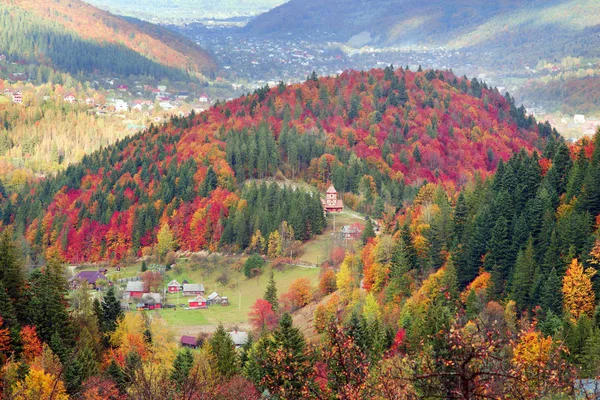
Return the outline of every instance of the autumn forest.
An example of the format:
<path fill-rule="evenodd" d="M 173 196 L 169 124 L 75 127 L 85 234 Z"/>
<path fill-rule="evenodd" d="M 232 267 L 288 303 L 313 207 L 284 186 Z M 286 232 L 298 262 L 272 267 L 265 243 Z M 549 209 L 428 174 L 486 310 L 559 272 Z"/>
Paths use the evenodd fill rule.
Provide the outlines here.
<path fill-rule="evenodd" d="M 28 178 L 0 188 L 0 390 L 6 399 L 386 399 L 447 398 L 566 399 L 584 393 L 583 382 L 600 376 L 600 276 L 600 132 L 594 137 L 567 144 L 550 124 L 534 120 L 510 95 L 475 79 L 455 75 L 452 71 L 389 66 L 384 69 L 344 72 L 332 78 L 310 74 L 303 83 L 265 86 L 232 101 L 218 102 L 204 112 L 175 117 L 88 153 L 51 175 Z M 180 347 L 171 326 L 153 312 L 123 310 L 118 285 L 93 289 L 67 281 L 67 264 L 130 268 L 139 261 L 155 260 L 172 268 L 188 254 L 217 254 L 230 260 L 245 281 L 270 272 L 264 294 L 252 304 L 248 319 L 249 339 L 237 348 L 222 323 L 209 335 L 198 335 L 195 349 Z M 297 277 L 286 292 L 276 285 L 275 272 L 295 267 L 292 255 L 332 232 L 330 215 L 324 214 L 321 199 L 330 184 L 336 187 L 345 208 L 361 218 L 360 234 L 316 263 L 317 283 Z M 16 151 L 10 137 L 0 134 L 0 152 Z M 159 271 L 142 271 L 146 286 L 154 275 L 164 287 Z M 68 121 L 71 110 L 49 110 L 65 117 Z M 6 113 L 6 126 L 19 117 Z"/>

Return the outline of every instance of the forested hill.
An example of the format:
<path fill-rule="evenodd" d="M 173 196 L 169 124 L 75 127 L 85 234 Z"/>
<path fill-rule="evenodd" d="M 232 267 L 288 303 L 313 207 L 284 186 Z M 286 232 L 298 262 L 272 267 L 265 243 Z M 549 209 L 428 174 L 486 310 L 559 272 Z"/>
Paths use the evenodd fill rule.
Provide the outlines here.
<path fill-rule="evenodd" d="M 545 139 L 556 134 L 547 124 L 538 124 L 507 97 L 477 81 L 456 77 L 451 72 L 429 71 L 415 72 L 399 69 L 387 68 L 368 72 L 347 72 L 336 78 L 311 77 L 303 84 L 261 89 L 252 94 L 224 104 L 220 104 L 201 114 L 172 120 L 169 124 L 155 127 L 88 156 L 59 175 L 27 188 L 20 194 L 12 195 L 2 208 L 3 224 L 13 223 L 38 252 L 54 246 L 70 261 L 116 258 L 139 253 L 155 243 L 159 228 L 172 235 L 180 248 L 188 250 L 219 249 L 242 250 L 251 244 L 251 236 L 259 229 L 265 238 L 287 217 L 293 229 L 296 240 L 307 240 L 324 227 L 316 194 L 265 187 L 240 190 L 239 184 L 250 178 L 268 178 L 282 174 L 293 180 L 302 180 L 323 190 L 330 182 L 343 194 L 347 206 L 381 217 L 384 211 L 392 214 L 426 182 L 437 182 L 450 190 L 494 171 L 498 162 L 523 149 L 529 152 L 544 145 Z M 301 213 L 289 213 L 299 206 Z"/>
<path fill-rule="evenodd" d="M 176 73 L 187 72 L 209 75 L 216 69 L 216 64 L 209 54 L 187 39 L 158 26 L 135 20 L 122 18 L 101 10 L 78 0 L 10 0 L 0 3 L 0 21 L 3 28 L 0 32 L 0 51 L 14 61 L 22 59 L 29 61 L 36 61 L 73 74 L 97 72 L 125 75 L 151 75 L 160 78 L 182 78 Z"/>
<path fill-rule="evenodd" d="M 408 0 L 332 0 L 325 2 L 318 0 L 292 0 L 250 21 L 244 30 L 251 35 L 282 35 L 286 34 L 305 35 L 343 42 L 349 41 L 354 46 L 372 45 L 379 46 L 442 46 L 450 48 L 467 48 L 479 55 L 478 65 L 488 61 L 497 69 L 498 62 L 509 65 L 513 63 L 520 66 L 525 62 L 535 65 L 540 59 L 559 59 L 569 56 L 593 57 L 593 49 L 598 47 L 598 30 L 600 26 L 600 4 L 595 0 L 517 0 L 497 1 L 475 0 L 428 0 L 424 1 Z"/>

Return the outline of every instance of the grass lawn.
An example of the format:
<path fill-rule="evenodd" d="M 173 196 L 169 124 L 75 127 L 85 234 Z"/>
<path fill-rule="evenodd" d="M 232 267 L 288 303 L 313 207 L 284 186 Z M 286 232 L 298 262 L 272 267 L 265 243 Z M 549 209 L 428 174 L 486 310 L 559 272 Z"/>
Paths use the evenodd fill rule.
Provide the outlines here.
<path fill-rule="evenodd" d="M 199 325 L 207 325 L 209 324 L 203 310 L 185 310 L 179 307 L 176 309 L 163 309 L 159 311 L 147 311 L 150 315 L 164 319 L 167 324 L 172 327 L 177 328 Z"/>
<path fill-rule="evenodd" d="M 230 272 L 230 283 L 226 286 L 217 284 L 216 279 L 219 275 L 219 270 L 209 275 L 200 270 L 194 271 L 187 268 L 179 273 L 171 271 L 166 274 L 165 282 L 168 283 L 171 279 L 175 279 L 180 283 L 185 279 L 192 283 L 204 283 L 206 296 L 216 290 L 220 295 L 229 297 L 230 306 L 213 306 L 207 309 L 197 310 L 184 310 L 179 308 L 175 311 L 166 308 L 160 312 L 169 323 L 171 318 L 176 319 L 182 319 L 171 325 L 181 327 L 199 325 L 215 325 L 221 322 L 225 324 L 242 324 L 247 322 L 250 308 L 258 298 L 262 297 L 269 279 L 270 268 L 266 267 L 262 275 L 248 280 L 243 274 L 234 271 Z M 280 271 L 273 271 L 279 294 L 286 292 L 294 280 L 300 277 L 307 277 L 315 287 L 318 282 L 319 269 L 295 267 Z M 166 302 L 176 304 L 186 304 L 191 297 L 184 297 L 180 295 L 168 294 Z M 239 291 L 237 284 L 239 274 Z"/>
<path fill-rule="evenodd" d="M 357 222 L 364 226 L 365 221 L 363 216 L 352 211 L 346 210 L 338 214 L 328 214 L 327 219 L 327 226 L 324 232 L 302 246 L 304 251 L 299 260 L 318 265 L 328 259 L 333 246 L 343 245 L 341 243 L 336 243 L 335 240 L 340 240 L 337 235 L 332 235 L 332 233 L 340 231 L 344 225 L 350 225 Z M 335 232 L 334 229 L 334 222 L 335 224 Z"/>

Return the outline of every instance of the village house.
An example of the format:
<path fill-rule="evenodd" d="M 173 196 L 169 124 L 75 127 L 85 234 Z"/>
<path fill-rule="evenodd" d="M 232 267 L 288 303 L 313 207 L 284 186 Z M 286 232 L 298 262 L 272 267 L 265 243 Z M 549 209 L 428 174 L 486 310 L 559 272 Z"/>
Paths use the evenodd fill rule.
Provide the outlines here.
<path fill-rule="evenodd" d="M 64 97 L 64 101 L 70 103 L 74 103 L 76 100 L 75 96 L 71 94 L 68 95 Z"/>
<path fill-rule="evenodd" d="M 172 281 L 168 283 L 167 288 L 168 292 L 171 293 L 175 293 L 180 291 L 181 289 L 181 284 L 179 284 L 176 280 L 172 280 Z"/>
<path fill-rule="evenodd" d="M 20 104 L 22 104 L 23 100 L 22 92 L 18 91 L 12 95 L 12 99 L 13 103 Z"/>
<path fill-rule="evenodd" d="M 68 280 L 72 289 L 76 289 L 80 284 L 85 282 L 89 285 L 94 289 L 98 289 L 98 283 L 103 282 L 109 283 L 109 281 L 102 271 L 82 271 L 73 277 Z"/>
<path fill-rule="evenodd" d="M 203 296 L 205 294 L 205 290 L 203 284 L 193 284 L 185 283 L 181 286 L 183 286 L 183 295 L 186 296 L 192 296 L 199 295 Z"/>
<path fill-rule="evenodd" d="M 207 298 L 207 305 L 221 304 L 222 298 L 216 292 L 212 292 Z"/>
<path fill-rule="evenodd" d="M 581 114 L 575 114 L 574 117 L 574 123 L 578 124 L 582 124 L 586 122 L 585 116 Z"/>
<path fill-rule="evenodd" d="M 129 90 L 129 89 L 128 85 L 118 85 L 117 88 L 117 90 L 121 92 L 125 92 Z"/>
<path fill-rule="evenodd" d="M 199 98 L 199 102 L 204 103 L 209 103 L 210 101 L 210 97 L 209 99 L 208 95 L 203 93 L 204 94 L 201 94 Z"/>
<path fill-rule="evenodd" d="M 342 212 L 344 207 L 343 204 L 343 200 L 336 198 L 338 197 L 338 193 L 332 184 L 328 189 L 326 193 L 326 200 L 321 199 L 322 204 L 323 206 L 324 212 L 333 212 L 338 213 Z"/>
<path fill-rule="evenodd" d="M 144 288 L 144 283 L 140 281 L 135 281 L 137 282 L 128 282 L 124 292 L 124 294 L 129 296 L 130 297 L 140 297 L 146 292 Z"/>
<path fill-rule="evenodd" d="M 195 337 L 186 335 L 182 335 L 180 341 L 182 347 L 187 347 L 192 348 L 194 349 L 198 347 L 197 340 Z"/>
<path fill-rule="evenodd" d="M 139 305 L 142 304 L 144 309 L 152 310 L 155 309 L 161 309 L 162 307 L 162 297 L 160 294 L 156 293 L 146 293 L 142 295 L 140 303 L 138 303 L 138 307 L 139 309 Z"/>
<path fill-rule="evenodd" d="M 207 304 L 206 300 L 203 296 L 199 295 L 192 299 L 188 300 L 188 305 L 189 309 L 200 309 L 207 308 Z"/>
<path fill-rule="evenodd" d="M 362 230 L 357 226 L 353 224 L 354 225 L 347 225 L 343 226 L 341 230 L 341 234 L 344 239 L 358 239 L 360 238 L 362 234 Z"/>
<path fill-rule="evenodd" d="M 91 106 L 93 107 L 95 104 L 95 100 L 93 98 L 89 97 L 85 99 L 85 101 L 86 105 Z"/>
<path fill-rule="evenodd" d="M 244 346 L 247 343 L 248 339 L 248 333 L 235 330 L 235 331 L 228 332 L 236 348 L 240 348 Z"/>

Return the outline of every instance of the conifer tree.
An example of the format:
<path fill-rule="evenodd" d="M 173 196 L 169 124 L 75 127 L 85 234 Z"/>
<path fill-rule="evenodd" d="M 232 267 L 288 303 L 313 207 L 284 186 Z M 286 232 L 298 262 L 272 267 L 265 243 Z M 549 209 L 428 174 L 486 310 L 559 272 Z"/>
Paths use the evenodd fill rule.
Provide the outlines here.
<path fill-rule="evenodd" d="M 231 378 L 238 370 L 235 346 L 229 334 L 225 330 L 221 322 L 219 324 L 217 329 L 209 341 L 211 352 L 215 357 L 216 361 L 216 370 L 225 378 Z"/>
<path fill-rule="evenodd" d="M 177 390 L 181 391 L 187 380 L 194 363 L 194 358 L 189 348 L 179 352 L 178 353 L 173 363 L 173 366 L 170 375 L 170 379 L 175 383 Z"/>
<path fill-rule="evenodd" d="M 274 278 L 274 273 L 275 272 L 271 271 L 268 284 L 263 297 L 266 300 L 271 304 L 273 311 L 277 311 L 279 305 L 278 302 L 277 289 L 276 284 Z"/>
<path fill-rule="evenodd" d="M 376 236 L 373 227 L 372 223 L 370 218 L 367 217 L 367 220 L 364 228 L 362 234 L 361 239 L 364 245 L 368 240 L 375 237 Z"/>
<path fill-rule="evenodd" d="M 124 316 L 119 300 L 116 297 L 114 286 L 110 286 L 105 295 L 101 304 L 102 306 L 102 318 L 100 322 L 101 329 L 103 333 L 108 334 L 114 332 L 120 319 Z"/>
<path fill-rule="evenodd" d="M 531 305 L 530 300 L 530 293 L 534 278 L 534 274 L 536 266 L 534 257 L 533 240 L 530 238 L 524 251 L 519 252 L 515 266 L 514 275 L 512 281 L 512 297 L 515 301 L 519 309 L 523 310 L 527 308 Z"/>

